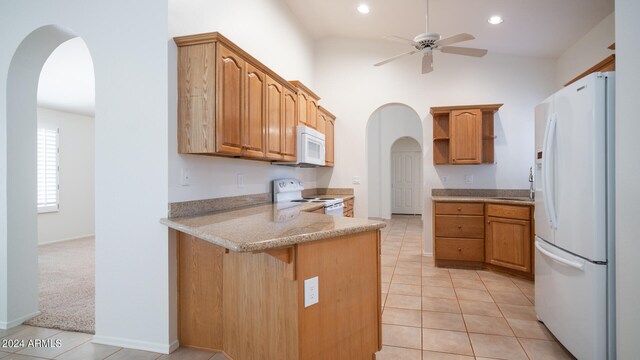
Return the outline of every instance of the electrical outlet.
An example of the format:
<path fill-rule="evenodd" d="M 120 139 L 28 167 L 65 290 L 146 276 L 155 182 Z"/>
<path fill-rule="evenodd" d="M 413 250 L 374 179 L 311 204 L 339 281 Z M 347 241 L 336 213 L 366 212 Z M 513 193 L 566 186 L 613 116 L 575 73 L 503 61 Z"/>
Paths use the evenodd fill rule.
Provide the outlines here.
<path fill-rule="evenodd" d="M 190 170 L 186 168 L 183 168 L 181 171 L 181 177 L 180 182 L 181 186 L 189 186 L 190 184 Z"/>
<path fill-rule="evenodd" d="M 353 176 L 353 180 L 352 183 L 356 185 L 362 184 L 361 183 L 361 177 L 359 176 Z"/>
<path fill-rule="evenodd" d="M 447 183 L 448 181 L 448 176 L 442 176 L 441 179 L 442 183 Z"/>
<path fill-rule="evenodd" d="M 464 180 L 466 184 L 473 184 L 474 182 L 474 175 L 468 174 L 466 174 Z"/>
<path fill-rule="evenodd" d="M 237 174 L 237 185 L 238 189 L 240 189 L 244 188 L 244 175 L 242 174 Z"/>
<path fill-rule="evenodd" d="M 304 280 L 304 306 L 305 308 L 318 303 L 319 301 L 319 289 L 318 285 L 319 283 L 319 279 L 317 276 L 312 278 Z"/>

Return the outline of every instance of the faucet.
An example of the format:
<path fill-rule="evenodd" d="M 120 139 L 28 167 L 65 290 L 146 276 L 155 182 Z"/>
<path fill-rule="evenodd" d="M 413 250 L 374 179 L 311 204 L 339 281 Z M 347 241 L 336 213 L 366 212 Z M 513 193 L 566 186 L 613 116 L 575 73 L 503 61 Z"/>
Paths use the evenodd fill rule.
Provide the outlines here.
<path fill-rule="evenodd" d="M 533 200 L 535 195 L 534 184 L 534 179 L 533 174 L 532 167 L 530 167 L 529 178 L 530 187 L 529 192 L 529 197 L 532 201 Z"/>

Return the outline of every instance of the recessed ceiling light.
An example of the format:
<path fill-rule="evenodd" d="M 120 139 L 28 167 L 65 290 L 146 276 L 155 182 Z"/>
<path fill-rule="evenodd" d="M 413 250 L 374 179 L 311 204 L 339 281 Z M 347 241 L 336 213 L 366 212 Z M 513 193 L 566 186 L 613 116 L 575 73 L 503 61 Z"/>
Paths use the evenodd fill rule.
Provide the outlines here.
<path fill-rule="evenodd" d="M 494 15 L 495 16 L 491 16 L 487 21 L 491 24 L 495 25 L 499 24 L 503 22 L 503 20 L 500 16 Z"/>
<path fill-rule="evenodd" d="M 363 3 L 364 4 L 360 4 L 357 8 L 358 11 L 363 14 L 368 14 L 370 11 L 370 9 L 368 5 Z"/>

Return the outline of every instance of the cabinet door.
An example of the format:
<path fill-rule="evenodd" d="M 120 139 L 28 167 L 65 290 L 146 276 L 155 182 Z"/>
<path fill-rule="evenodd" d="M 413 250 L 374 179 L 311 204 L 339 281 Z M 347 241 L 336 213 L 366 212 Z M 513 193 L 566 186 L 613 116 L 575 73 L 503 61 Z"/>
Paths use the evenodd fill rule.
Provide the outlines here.
<path fill-rule="evenodd" d="M 307 122 L 308 109 L 309 105 L 308 105 L 310 98 L 308 94 L 307 94 L 303 91 L 299 90 L 298 95 L 298 120 L 300 125 L 308 125 Z"/>
<path fill-rule="evenodd" d="M 215 152 L 214 146 L 215 140 L 215 127 L 214 118 L 215 100 L 213 87 L 215 83 L 215 48 L 213 43 L 188 46 L 178 48 L 178 93 L 179 97 L 178 110 L 178 153 L 192 153 L 211 154 Z"/>
<path fill-rule="evenodd" d="M 284 97 L 283 86 L 267 76 L 267 88 L 266 92 L 267 96 L 266 104 L 267 108 L 266 112 L 267 116 L 266 127 L 266 156 L 270 159 L 282 159 L 282 152 L 283 144 L 282 139 L 284 135 L 284 118 L 283 120 L 284 111 L 283 107 Z"/>
<path fill-rule="evenodd" d="M 487 217 L 485 255 L 486 262 L 499 266 L 529 273 L 531 272 L 531 242 L 530 221 L 509 219 L 493 217 Z"/>
<path fill-rule="evenodd" d="M 326 148 L 325 158 L 326 166 L 334 166 L 334 121 L 329 119 L 326 123 L 325 136 L 325 150 Z"/>
<path fill-rule="evenodd" d="M 308 107 L 307 114 L 307 125 L 313 128 L 317 127 L 318 105 L 318 101 L 312 98 L 309 98 L 309 100 L 307 103 Z"/>
<path fill-rule="evenodd" d="M 265 127 L 265 98 L 266 78 L 265 74 L 250 64 L 246 62 L 245 81 L 246 87 L 245 98 L 244 137 L 245 156 L 249 157 L 264 158 L 265 154 L 265 137 L 264 133 Z"/>
<path fill-rule="evenodd" d="M 326 115 L 321 111 L 318 111 L 316 129 L 320 132 L 324 134 L 326 134 L 326 123 L 328 119 Z"/>
<path fill-rule="evenodd" d="M 451 111 L 450 122 L 450 158 L 452 164 L 480 164 L 482 159 L 482 113 L 478 108 L 471 110 L 457 110 Z"/>
<path fill-rule="evenodd" d="M 285 88 L 284 89 L 283 113 L 282 152 L 285 161 L 295 161 L 297 156 L 296 151 L 296 127 L 298 123 L 297 95 L 293 92 Z"/>
<path fill-rule="evenodd" d="M 216 121 L 216 152 L 221 154 L 232 155 L 241 155 L 243 148 L 243 125 L 244 79 L 243 75 L 244 67 L 244 60 L 234 53 L 225 47 L 219 44 L 217 61 L 218 65 L 217 78 L 218 107 Z"/>

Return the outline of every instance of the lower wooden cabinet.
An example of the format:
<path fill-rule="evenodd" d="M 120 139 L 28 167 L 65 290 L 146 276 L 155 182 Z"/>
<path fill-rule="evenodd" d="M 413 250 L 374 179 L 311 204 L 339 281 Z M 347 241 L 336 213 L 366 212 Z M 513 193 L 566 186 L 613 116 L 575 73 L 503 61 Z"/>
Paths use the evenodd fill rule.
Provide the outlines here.
<path fill-rule="evenodd" d="M 438 265 L 470 265 L 500 269 L 530 277 L 533 273 L 532 207 L 528 205 L 523 206 L 488 203 L 434 202 L 434 257 Z"/>
<path fill-rule="evenodd" d="M 504 205 L 498 204 L 487 204 L 486 207 L 487 218 L 485 242 L 485 261 L 490 264 L 524 272 L 530 273 L 532 269 L 532 236 L 530 216 L 531 216 L 531 208 L 527 206 Z"/>
<path fill-rule="evenodd" d="M 353 217 L 354 205 L 354 198 L 347 200 L 344 201 L 343 216 L 348 217 Z"/>

